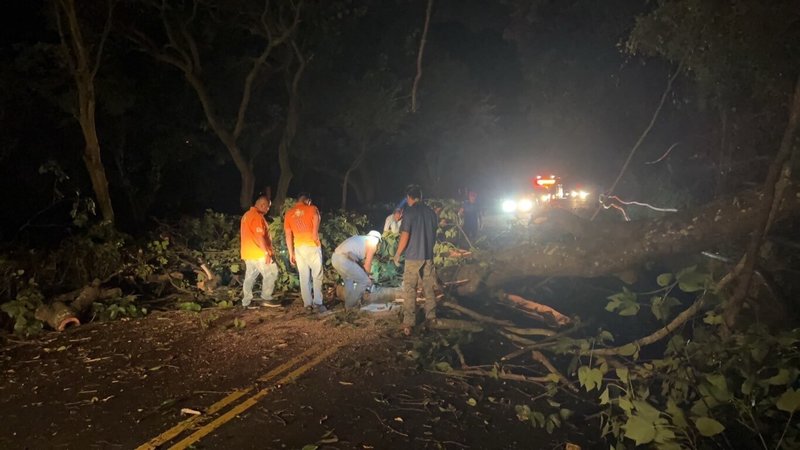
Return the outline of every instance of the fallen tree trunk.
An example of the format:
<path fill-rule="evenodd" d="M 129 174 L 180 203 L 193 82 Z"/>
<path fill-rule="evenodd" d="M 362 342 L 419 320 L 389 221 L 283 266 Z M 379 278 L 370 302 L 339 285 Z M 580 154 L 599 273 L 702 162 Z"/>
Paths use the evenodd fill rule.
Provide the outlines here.
<path fill-rule="evenodd" d="M 457 287 L 458 295 L 472 295 L 485 288 L 495 288 L 530 277 L 568 276 L 593 277 L 612 275 L 670 255 L 694 253 L 748 236 L 754 228 L 764 195 L 761 191 L 746 191 L 735 197 L 717 200 L 695 210 L 681 212 L 657 219 L 632 222 L 592 222 L 590 226 L 587 220 L 561 211 L 554 213 L 565 229 L 581 230 L 573 241 L 564 243 L 529 243 L 487 254 L 481 261 L 464 265 L 455 273 L 455 279 L 469 279 L 469 282 Z M 796 185 L 786 187 L 776 220 L 800 217 L 800 194 Z"/>

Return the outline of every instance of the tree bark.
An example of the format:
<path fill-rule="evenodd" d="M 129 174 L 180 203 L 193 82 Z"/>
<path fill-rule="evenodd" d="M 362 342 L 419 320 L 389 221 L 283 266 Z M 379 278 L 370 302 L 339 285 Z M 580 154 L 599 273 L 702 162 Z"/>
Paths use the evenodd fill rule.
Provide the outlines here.
<path fill-rule="evenodd" d="M 360 148 L 359 153 L 350 165 L 344 174 L 342 186 L 341 209 L 345 210 L 347 206 L 347 198 L 348 186 L 350 182 L 350 177 L 354 170 L 355 170 L 359 167 L 366 155 L 368 147 L 366 140 L 362 140 L 360 143 Z"/>
<path fill-rule="evenodd" d="M 288 190 L 293 174 L 291 167 L 290 155 L 291 145 L 296 133 L 299 119 L 300 105 L 299 85 L 307 63 L 307 59 L 303 55 L 296 43 L 292 41 L 292 47 L 298 60 L 298 65 L 288 86 L 289 98 L 286 121 L 283 135 L 280 142 L 278 150 L 280 174 L 273 203 L 273 211 L 279 214 L 287 196 Z"/>
<path fill-rule="evenodd" d="M 101 149 L 96 127 L 96 97 L 94 81 L 102 56 L 104 45 L 109 33 L 114 2 L 109 2 L 109 10 L 105 26 L 97 44 L 97 51 L 95 55 L 90 55 L 90 48 L 85 41 L 77 13 L 74 0 L 58 0 L 56 4 L 56 18 L 62 49 L 75 83 L 78 95 L 78 110 L 76 116 L 80 124 L 85 143 L 83 158 L 103 220 L 114 223 L 114 214 L 107 179 L 101 156 Z M 67 23 L 65 28 L 62 23 L 62 14 Z"/>
<path fill-rule="evenodd" d="M 736 196 L 717 200 L 696 210 L 673 214 L 660 219 L 631 222 L 589 222 L 579 217 L 556 214 L 564 224 L 558 226 L 579 231 L 571 243 L 524 243 L 514 247 L 487 254 L 482 260 L 492 262 L 485 268 L 479 262 L 461 266 L 453 279 L 469 279 L 469 282 L 458 287 L 458 292 L 463 295 L 471 295 L 483 288 L 495 288 L 517 280 L 533 277 L 562 276 L 593 277 L 613 275 L 627 269 L 640 267 L 647 262 L 671 255 L 694 253 L 745 237 L 753 230 L 759 219 L 758 214 L 766 197 L 762 191 L 747 191 Z M 786 188 L 775 220 L 800 216 L 800 198 L 797 186 L 790 184 Z"/>

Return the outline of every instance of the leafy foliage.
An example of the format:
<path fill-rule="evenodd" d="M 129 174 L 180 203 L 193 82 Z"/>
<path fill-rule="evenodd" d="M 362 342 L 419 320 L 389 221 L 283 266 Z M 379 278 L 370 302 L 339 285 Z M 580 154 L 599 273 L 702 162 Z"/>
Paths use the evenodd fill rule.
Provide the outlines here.
<path fill-rule="evenodd" d="M 41 306 L 44 298 L 39 290 L 38 286 L 33 279 L 28 279 L 23 288 L 19 290 L 14 300 L 0 304 L 0 309 L 11 317 L 14 322 L 14 333 L 27 337 L 37 334 L 43 329 L 43 323 L 34 317 L 36 309 Z M 14 275 L 20 277 L 25 273 L 21 272 Z"/>
<path fill-rule="evenodd" d="M 610 370 L 608 360 L 602 356 L 592 359 L 589 365 L 578 368 L 578 380 L 588 393 L 596 389 L 602 392 L 597 402 L 605 408 L 602 421 L 603 434 L 617 439 L 617 448 L 625 448 L 624 439 L 630 439 L 637 445 L 650 445 L 658 449 L 703 448 L 719 445 L 731 445 L 726 434 L 729 430 L 735 436 L 752 436 L 752 443 L 739 443 L 747 447 L 795 448 L 800 441 L 800 429 L 792 421 L 794 413 L 800 405 L 800 397 L 794 387 L 800 375 L 800 328 L 775 334 L 761 324 L 729 334 L 722 332 L 717 312 L 712 309 L 701 323 L 696 323 L 688 338 L 679 334 L 672 336 L 660 358 L 632 363 L 628 367 Z M 652 313 L 661 320 L 671 319 L 672 309 L 680 303 L 668 294 L 675 288 L 705 299 L 711 305 L 715 288 L 710 276 L 693 266 L 672 274 L 662 274 L 657 279 L 662 295 L 652 298 Z M 626 290 L 611 297 L 610 306 L 622 316 L 634 308 L 637 295 Z M 633 351 L 627 353 L 622 346 L 618 354 L 638 359 L 638 350 L 629 343 Z M 724 300 L 717 307 L 724 308 Z"/>

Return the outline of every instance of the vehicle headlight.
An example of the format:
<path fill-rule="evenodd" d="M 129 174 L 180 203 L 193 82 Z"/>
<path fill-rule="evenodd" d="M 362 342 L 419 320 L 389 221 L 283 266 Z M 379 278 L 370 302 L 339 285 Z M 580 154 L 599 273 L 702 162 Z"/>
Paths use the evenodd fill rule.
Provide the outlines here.
<path fill-rule="evenodd" d="M 502 211 L 508 213 L 515 212 L 517 208 L 517 202 L 513 200 L 509 199 L 502 201 Z"/>
<path fill-rule="evenodd" d="M 550 199 L 550 194 L 545 194 L 541 196 L 541 200 L 544 202 L 548 202 Z"/>
<path fill-rule="evenodd" d="M 589 193 L 585 191 L 580 191 L 579 190 L 578 195 L 581 200 L 585 200 L 588 197 Z"/>
<path fill-rule="evenodd" d="M 517 207 L 520 211 L 525 212 L 532 210 L 533 206 L 533 202 L 529 199 L 523 199 L 518 202 Z"/>

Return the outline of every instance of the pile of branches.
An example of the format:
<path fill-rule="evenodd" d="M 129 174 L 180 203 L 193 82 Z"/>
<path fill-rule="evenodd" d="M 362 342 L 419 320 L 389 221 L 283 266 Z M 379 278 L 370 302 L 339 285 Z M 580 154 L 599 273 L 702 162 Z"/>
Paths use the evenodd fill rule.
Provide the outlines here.
<path fill-rule="evenodd" d="M 578 408 L 597 420 L 598 428 L 614 448 L 626 448 L 630 443 L 651 445 L 655 448 L 740 448 L 744 436 L 747 448 L 795 448 L 800 442 L 800 422 L 794 416 L 800 408 L 800 327 L 769 327 L 762 322 L 729 330 L 722 315 L 733 296 L 732 281 L 743 265 L 732 265 L 724 276 L 715 278 L 709 270 L 695 266 L 657 276 L 657 287 L 647 292 L 635 292 L 627 288 L 606 298 L 605 309 L 590 320 L 568 315 L 547 304 L 500 291 L 488 308 L 443 293 L 440 303 L 459 319 L 442 319 L 433 327 L 446 330 L 451 334 L 437 334 L 435 339 L 424 339 L 428 347 L 437 342 L 435 352 L 428 351 L 421 363 L 433 372 L 457 378 L 489 378 L 539 386 L 542 392 L 537 403 L 516 405 L 517 418 L 549 432 L 566 424 Z M 464 354 L 477 354 L 468 347 L 473 343 L 501 340 L 516 348 L 492 361 L 469 361 Z M 611 332 L 622 328 L 625 334 L 640 329 L 642 336 L 621 340 Z M 607 327 L 597 324 L 606 319 Z M 571 409 L 577 401 L 581 406 Z"/>

